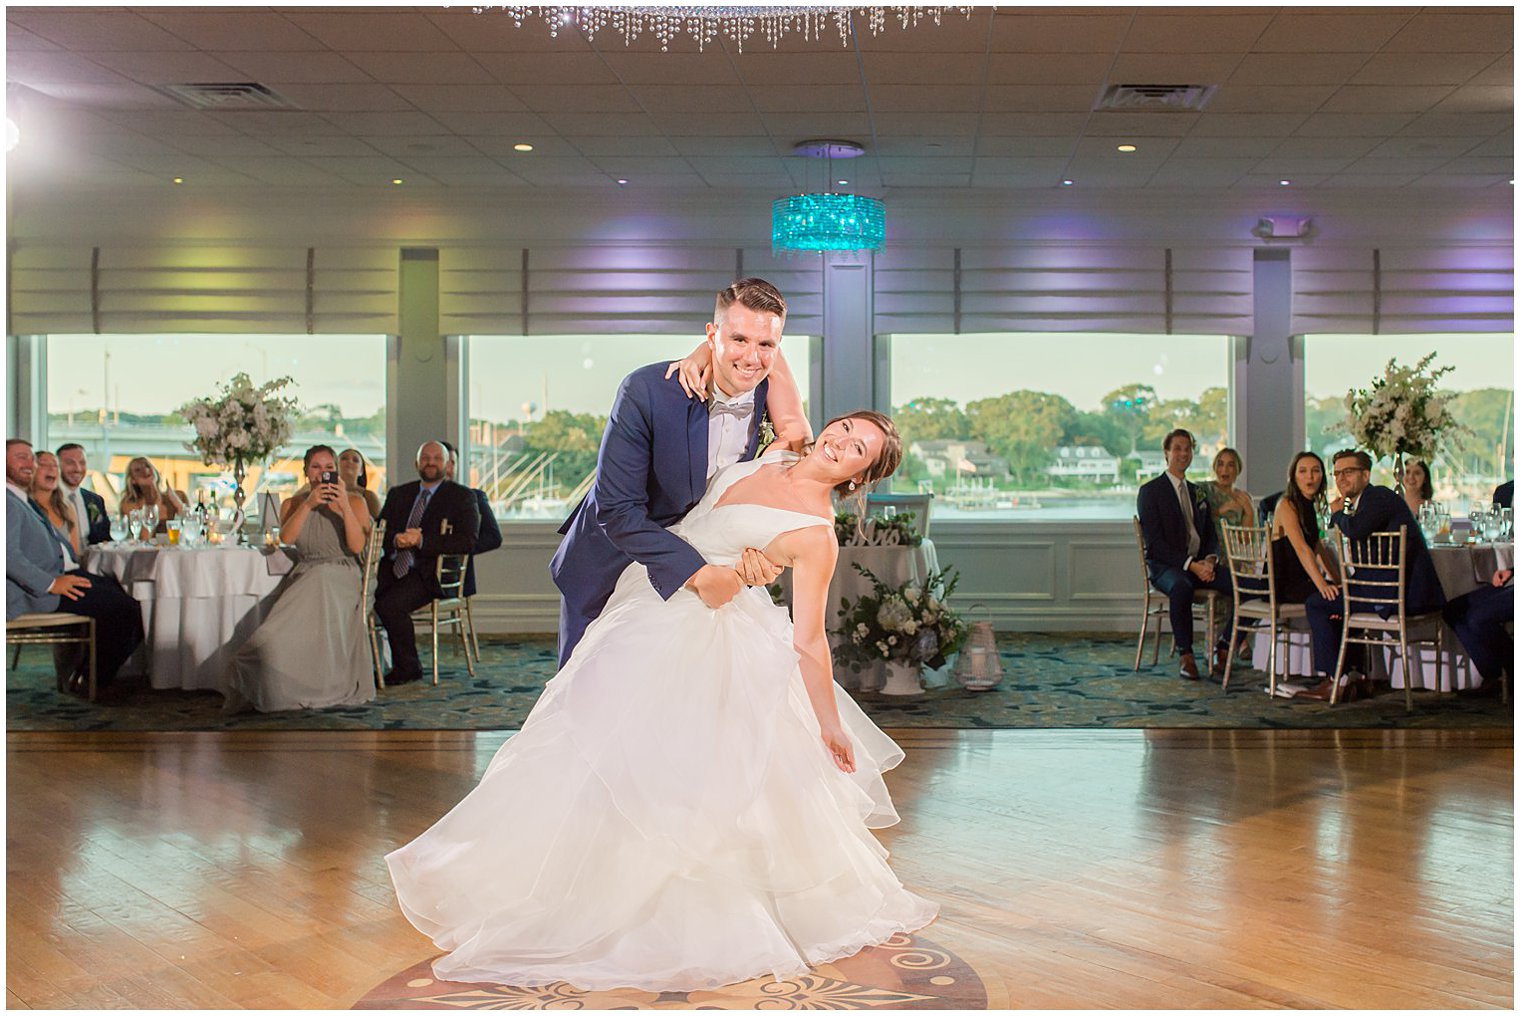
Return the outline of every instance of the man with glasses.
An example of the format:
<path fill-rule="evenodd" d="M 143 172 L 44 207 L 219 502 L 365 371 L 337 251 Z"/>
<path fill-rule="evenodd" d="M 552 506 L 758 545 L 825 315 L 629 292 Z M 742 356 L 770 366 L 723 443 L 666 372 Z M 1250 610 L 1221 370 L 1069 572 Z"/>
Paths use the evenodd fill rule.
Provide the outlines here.
<path fill-rule="evenodd" d="M 1365 451 L 1347 449 L 1334 453 L 1332 469 L 1338 495 L 1331 503 L 1331 522 L 1353 545 L 1367 540 L 1372 533 L 1396 531 L 1404 526 L 1404 558 L 1406 570 L 1405 601 L 1407 613 L 1416 614 L 1440 609 L 1446 601 L 1421 531 L 1407 503 L 1390 488 L 1370 483 L 1372 459 Z M 1304 603 L 1311 631 L 1314 668 L 1325 676 L 1325 680 L 1302 695 L 1329 700 L 1339 647 L 1344 610 L 1341 597 L 1327 599 L 1315 590 Z M 1360 569 L 1358 577 L 1369 581 L 1397 579 L 1393 569 Z M 1350 663 L 1352 648 L 1348 648 L 1347 674 L 1342 677 L 1343 687 L 1361 678 L 1365 665 L 1353 669 Z M 1394 613 L 1393 605 L 1352 605 L 1357 609 L 1373 609 L 1385 619 Z"/>

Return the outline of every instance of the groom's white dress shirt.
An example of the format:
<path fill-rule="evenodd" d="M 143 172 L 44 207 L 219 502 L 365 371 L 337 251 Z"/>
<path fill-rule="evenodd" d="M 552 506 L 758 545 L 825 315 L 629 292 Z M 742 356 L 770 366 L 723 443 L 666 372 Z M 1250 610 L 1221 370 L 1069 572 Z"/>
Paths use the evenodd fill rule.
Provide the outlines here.
<path fill-rule="evenodd" d="M 86 545 L 89 540 L 90 522 L 87 508 L 79 487 L 71 487 L 60 478 L 58 487 L 64 492 L 65 498 L 74 511 L 77 529 L 81 537 L 81 546 Z"/>
<path fill-rule="evenodd" d="M 717 471 L 738 461 L 748 445 L 755 397 L 754 389 L 732 397 L 725 394 L 714 384 L 711 399 L 712 406 L 724 405 L 750 408 L 750 413 L 741 417 L 727 413 L 711 412 L 709 420 L 709 434 L 708 457 L 706 478 L 710 481 Z"/>

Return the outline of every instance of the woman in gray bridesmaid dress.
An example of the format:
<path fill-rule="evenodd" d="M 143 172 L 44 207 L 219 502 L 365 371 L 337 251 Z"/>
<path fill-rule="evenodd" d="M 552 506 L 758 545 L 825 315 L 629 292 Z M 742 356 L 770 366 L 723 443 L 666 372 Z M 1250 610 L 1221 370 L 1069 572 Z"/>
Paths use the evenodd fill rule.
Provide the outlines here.
<path fill-rule="evenodd" d="M 323 474 L 338 475 L 333 449 L 324 445 L 308 449 L 304 462 L 310 493 L 292 498 L 281 511 L 282 532 L 299 553 L 298 563 L 280 586 L 268 615 L 234 656 L 225 713 L 251 708 L 263 712 L 357 704 L 374 700 L 375 690 L 361 597 L 358 555 L 365 546 L 371 523 L 363 497 L 345 490 L 341 481 L 323 483 Z"/>

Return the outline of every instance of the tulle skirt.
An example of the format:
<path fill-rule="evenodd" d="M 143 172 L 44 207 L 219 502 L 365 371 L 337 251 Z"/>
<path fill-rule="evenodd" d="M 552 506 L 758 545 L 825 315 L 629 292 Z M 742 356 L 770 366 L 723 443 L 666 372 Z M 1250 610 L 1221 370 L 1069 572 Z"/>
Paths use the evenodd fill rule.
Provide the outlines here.
<path fill-rule="evenodd" d="M 623 987 L 667 992 L 710 988 L 768 974 L 786 977 L 929 923 L 937 907 L 902 888 L 871 830 L 898 821 L 880 774 L 902 760 L 902 751 L 836 686 L 840 714 L 856 748 L 857 773 L 845 775 L 832 765 L 803 685 L 788 615 L 755 588 L 715 612 L 686 590 L 663 602 L 649 585 L 642 566 L 633 565 L 564 668 L 549 684 L 522 729 L 500 749 L 476 788 L 428 831 L 387 857 L 402 911 L 447 954 L 433 964 L 439 979 L 532 986 L 564 981 L 589 991 Z"/>

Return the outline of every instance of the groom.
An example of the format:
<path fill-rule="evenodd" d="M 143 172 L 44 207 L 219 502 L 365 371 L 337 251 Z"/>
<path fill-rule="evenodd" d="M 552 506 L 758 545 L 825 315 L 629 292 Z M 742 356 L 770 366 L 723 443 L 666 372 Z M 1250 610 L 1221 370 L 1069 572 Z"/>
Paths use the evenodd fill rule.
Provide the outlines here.
<path fill-rule="evenodd" d="M 551 562 L 551 574 L 562 593 L 558 661 L 563 667 L 591 621 L 599 614 L 630 560 L 646 565 L 652 585 L 666 600 L 683 587 L 692 589 L 713 609 L 730 601 L 743 586 L 735 568 L 708 565 L 693 547 L 665 530 L 683 518 L 701 499 L 711 478 L 720 468 L 755 457 L 768 384 L 767 378 L 779 348 L 787 309 L 785 300 L 773 284 L 749 277 L 718 292 L 713 320 L 705 327 L 712 357 L 713 393 L 707 402 L 689 399 L 678 380 L 666 378 L 668 363 L 657 363 L 632 371 L 619 386 L 599 451 L 596 479 L 581 503 L 559 531 L 564 537 Z"/>

